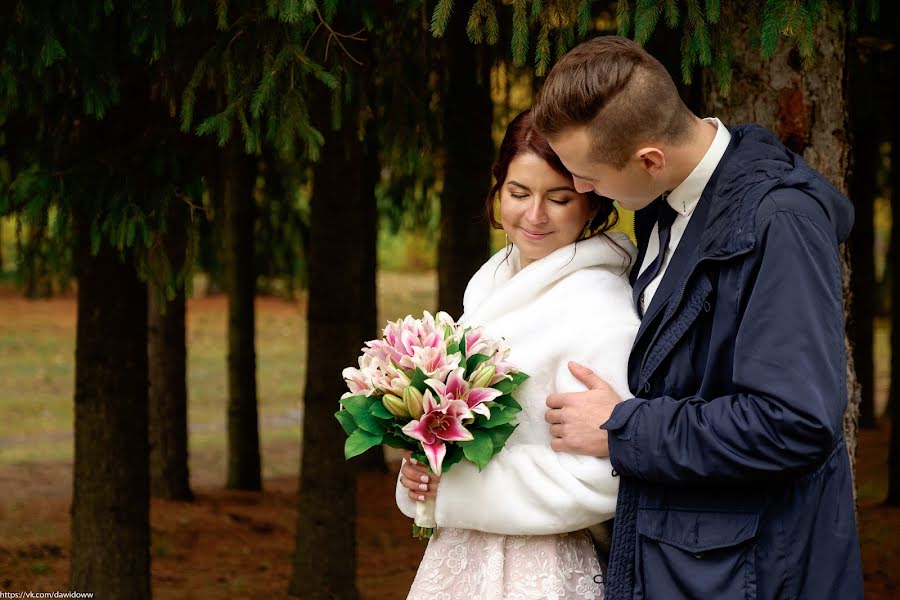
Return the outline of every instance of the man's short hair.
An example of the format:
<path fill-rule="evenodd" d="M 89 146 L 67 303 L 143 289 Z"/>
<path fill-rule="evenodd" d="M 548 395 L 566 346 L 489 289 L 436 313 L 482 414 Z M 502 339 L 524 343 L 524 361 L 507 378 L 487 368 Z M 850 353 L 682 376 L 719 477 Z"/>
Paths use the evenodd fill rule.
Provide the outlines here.
<path fill-rule="evenodd" d="M 663 65 L 639 45 L 626 38 L 615 36 L 601 36 L 585 42 L 572 49 L 551 70 L 533 108 L 534 125 L 549 140 L 571 127 L 587 126 L 595 159 L 619 169 L 623 168 L 633 153 L 641 146 L 655 142 L 665 142 L 678 145 L 686 140 L 693 115 L 680 98 L 676 85 Z"/>

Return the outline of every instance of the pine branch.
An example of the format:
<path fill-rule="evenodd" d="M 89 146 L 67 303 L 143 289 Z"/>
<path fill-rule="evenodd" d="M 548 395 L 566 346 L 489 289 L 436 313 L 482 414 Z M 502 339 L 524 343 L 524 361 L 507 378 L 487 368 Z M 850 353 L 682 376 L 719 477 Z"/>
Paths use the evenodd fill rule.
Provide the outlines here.
<path fill-rule="evenodd" d="M 547 23 L 543 23 L 540 29 L 536 46 L 535 59 L 535 74 L 538 76 L 544 76 L 549 68 L 551 53 L 549 38 L 549 28 Z"/>
<path fill-rule="evenodd" d="M 678 25 L 680 18 L 680 14 L 677 5 L 677 0 L 665 0 L 665 18 L 667 27 L 673 29 Z"/>
<path fill-rule="evenodd" d="M 445 34 L 453 6 L 453 0 L 439 0 L 432 15 L 431 26 L 431 32 L 434 37 L 441 37 Z"/>
<path fill-rule="evenodd" d="M 524 66 L 527 56 L 529 41 L 526 0 L 513 0 L 513 27 L 511 44 L 513 57 L 513 64 L 516 66 Z"/>
<path fill-rule="evenodd" d="M 631 19 L 631 13 L 629 0 L 618 0 L 616 8 L 616 19 L 618 24 L 617 31 L 618 35 L 628 37 L 630 33 L 632 24 Z"/>
<path fill-rule="evenodd" d="M 638 0 L 635 10 L 634 22 L 635 26 L 634 41 L 643 46 L 647 41 L 655 28 L 660 14 L 660 7 L 656 0 Z"/>
<path fill-rule="evenodd" d="M 225 31 L 228 29 L 227 12 L 228 8 L 227 4 L 227 0 L 216 0 L 217 29 L 221 31 Z"/>
<path fill-rule="evenodd" d="M 591 18 L 591 5 L 594 0 L 580 0 L 578 6 L 578 34 L 581 36 L 585 36 L 589 30 Z"/>
<path fill-rule="evenodd" d="M 716 24 L 721 16 L 720 0 L 706 0 L 706 13 L 707 19 L 710 24 Z"/>

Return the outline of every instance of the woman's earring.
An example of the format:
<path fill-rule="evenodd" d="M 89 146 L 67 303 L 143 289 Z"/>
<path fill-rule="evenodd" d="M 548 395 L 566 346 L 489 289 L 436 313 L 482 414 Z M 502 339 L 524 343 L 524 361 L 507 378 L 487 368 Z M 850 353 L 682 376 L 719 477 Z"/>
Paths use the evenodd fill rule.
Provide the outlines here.
<path fill-rule="evenodd" d="M 510 244 L 510 240 L 508 234 L 505 234 L 505 242 L 508 247 Z"/>

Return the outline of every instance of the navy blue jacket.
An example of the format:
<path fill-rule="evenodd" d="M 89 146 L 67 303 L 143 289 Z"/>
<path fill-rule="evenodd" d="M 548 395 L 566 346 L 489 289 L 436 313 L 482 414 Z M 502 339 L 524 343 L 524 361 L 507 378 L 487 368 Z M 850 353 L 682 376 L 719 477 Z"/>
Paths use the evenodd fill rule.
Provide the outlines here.
<path fill-rule="evenodd" d="M 612 465 L 621 479 L 607 584 L 607 600 L 758 599 L 854 600 L 863 598 L 861 565 L 854 514 L 850 466 L 841 428 L 847 399 L 839 242 L 847 237 L 854 217 L 850 202 L 764 128 L 750 124 L 731 129 L 732 141 L 706 188 L 641 325 L 629 363 L 630 386 L 636 397 L 617 406 L 607 424 Z M 639 267 L 660 199 L 635 215 L 640 250 L 634 271 Z"/>

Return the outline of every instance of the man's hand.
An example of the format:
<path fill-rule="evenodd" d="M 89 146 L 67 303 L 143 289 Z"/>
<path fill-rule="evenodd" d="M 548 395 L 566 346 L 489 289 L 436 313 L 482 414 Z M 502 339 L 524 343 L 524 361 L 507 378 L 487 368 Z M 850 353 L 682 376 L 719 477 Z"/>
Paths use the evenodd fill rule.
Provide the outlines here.
<path fill-rule="evenodd" d="M 439 476 L 429 473 L 428 465 L 419 462 L 412 458 L 410 450 L 403 453 L 406 459 L 400 471 L 400 482 L 407 490 L 409 498 L 414 501 L 424 501 L 426 497 L 435 498 L 440 478 Z"/>
<path fill-rule="evenodd" d="M 554 438 L 551 442 L 551 448 L 555 451 L 601 457 L 609 457 L 608 438 L 607 432 L 598 428 L 609 419 L 614 408 L 621 400 L 617 393 L 601 378 L 588 368 L 574 362 L 569 362 L 569 370 L 574 376 L 588 387 L 588 391 L 582 392 L 558 393 L 549 395 L 546 402 L 549 408 L 545 414 L 545 419 L 551 424 L 550 431 Z"/>

